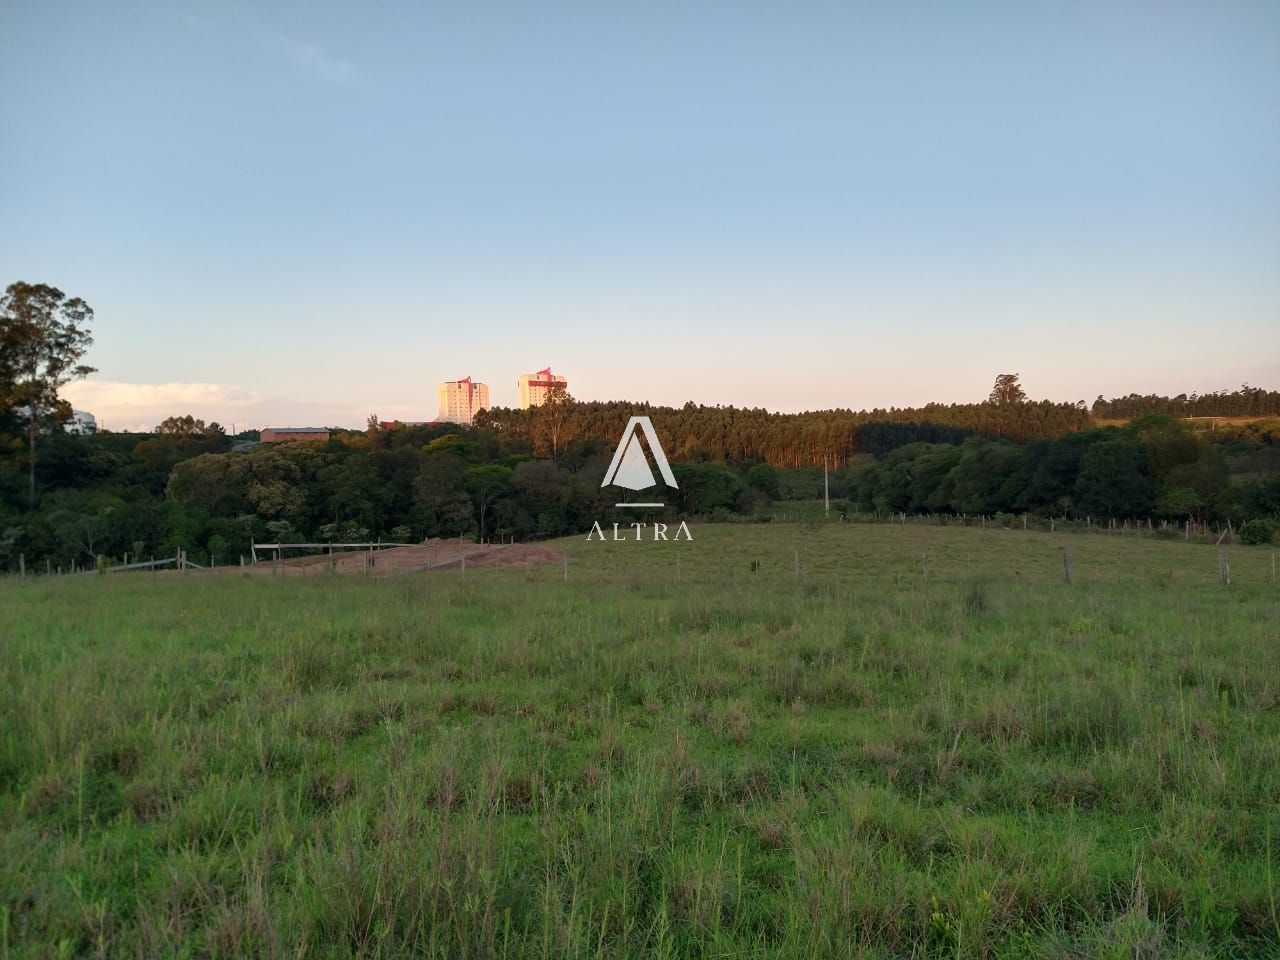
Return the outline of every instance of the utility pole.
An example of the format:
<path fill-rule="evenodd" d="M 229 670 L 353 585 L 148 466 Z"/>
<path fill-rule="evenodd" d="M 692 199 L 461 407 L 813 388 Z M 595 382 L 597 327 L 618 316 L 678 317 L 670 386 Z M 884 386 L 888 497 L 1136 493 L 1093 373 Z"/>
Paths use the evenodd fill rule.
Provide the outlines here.
<path fill-rule="evenodd" d="M 828 458 L 824 453 L 824 517 L 829 518 L 830 503 L 829 498 Z"/>

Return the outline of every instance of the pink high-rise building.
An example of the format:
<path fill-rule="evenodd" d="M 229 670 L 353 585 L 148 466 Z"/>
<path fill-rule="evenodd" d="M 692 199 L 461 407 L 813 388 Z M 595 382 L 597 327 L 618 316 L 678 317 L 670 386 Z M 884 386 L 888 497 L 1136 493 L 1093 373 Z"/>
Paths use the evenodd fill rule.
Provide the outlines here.
<path fill-rule="evenodd" d="M 463 424 L 471 424 L 477 412 L 489 407 L 489 392 L 486 384 L 475 382 L 469 376 L 460 380 L 441 383 L 438 389 L 439 412 L 438 419 Z"/>

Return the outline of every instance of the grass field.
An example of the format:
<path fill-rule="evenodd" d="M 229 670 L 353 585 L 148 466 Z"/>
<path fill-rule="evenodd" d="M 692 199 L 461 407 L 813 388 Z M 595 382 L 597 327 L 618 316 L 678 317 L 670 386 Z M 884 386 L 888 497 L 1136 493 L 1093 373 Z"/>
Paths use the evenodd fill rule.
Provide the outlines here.
<path fill-rule="evenodd" d="M 0 956 L 529 957 L 1277 957 L 1280 949 L 1280 593 L 1266 548 L 1232 548 L 1230 586 L 1220 585 L 1215 548 L 1131 537 L 888 525 L 694 525 L 694 543 L 567 541 L 568 582 L 560 565 L 417 574 L 393 579 L 116 575 L 0 582 Z M 1063 584 L 1061 545 L 1073 548 L 1075 584 Z"/>

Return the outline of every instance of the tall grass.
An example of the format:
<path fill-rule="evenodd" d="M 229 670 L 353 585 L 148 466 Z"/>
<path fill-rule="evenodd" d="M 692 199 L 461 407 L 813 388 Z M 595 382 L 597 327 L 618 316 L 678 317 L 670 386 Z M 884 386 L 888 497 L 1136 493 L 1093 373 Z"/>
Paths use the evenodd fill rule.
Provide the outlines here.
<path fill-rule="evenodd" d="M 1262 957 L 1279 955 L 1280 601 L 1265 551 L 1233 550 L 1231 587 L 1217 584 L 1217 551 L 1191 544 L 1075 538 L 1075 585 L 1062 584 L 1058 540 L 1021 531 L 835 526 L 695 528 L 695 543 L 670 544 L 570 542 L 571 567 L 454 571 L 398 579 L 139 576 L 51 578 L 0 585 L 0 956 L 643 957 Z"/>

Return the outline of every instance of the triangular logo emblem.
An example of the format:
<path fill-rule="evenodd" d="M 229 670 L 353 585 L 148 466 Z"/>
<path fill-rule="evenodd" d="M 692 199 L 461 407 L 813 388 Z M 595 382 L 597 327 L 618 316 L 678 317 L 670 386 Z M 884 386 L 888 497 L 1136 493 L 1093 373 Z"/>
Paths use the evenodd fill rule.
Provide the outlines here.
<path fill-rule="evenodd" d="M 634 416 L 630 419 L 603 480 L 601 486 L 617 485 L 632 490 L 643 490 L 655 485 L 656 481 L 638 434 L 643 433 L 664 483 L 671 488 L 678 487 L 649 416 Z"/>

